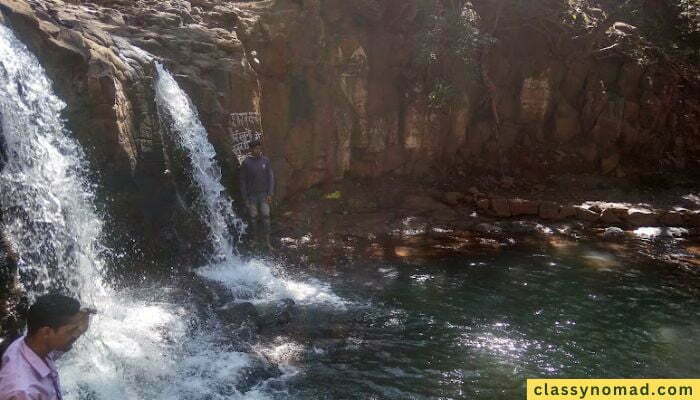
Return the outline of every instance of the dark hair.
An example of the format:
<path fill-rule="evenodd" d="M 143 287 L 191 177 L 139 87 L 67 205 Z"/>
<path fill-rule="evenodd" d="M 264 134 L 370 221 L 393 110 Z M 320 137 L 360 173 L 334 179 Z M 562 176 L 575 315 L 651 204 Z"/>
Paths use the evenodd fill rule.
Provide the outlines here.
<path fill-rule="evenodd" d="M 27 315 L 27 319 L 28 335 L 30 336 L 43 327 L 49 327 L 56 329 L 67 324 L 69 319 L 77 314 L 80 310 L 81 306 L 79 301 L 71 297 L 59 294 L 50 294 L 39 297 L 36 301 L 29 309 Z"/>
<path fill-rule="evenodd" d="M 249 146 L 251 149 L 257 147 L 261 146 L 262 144 L 261 140 L 252 140 L 254 141 L 250 142 Z"/>

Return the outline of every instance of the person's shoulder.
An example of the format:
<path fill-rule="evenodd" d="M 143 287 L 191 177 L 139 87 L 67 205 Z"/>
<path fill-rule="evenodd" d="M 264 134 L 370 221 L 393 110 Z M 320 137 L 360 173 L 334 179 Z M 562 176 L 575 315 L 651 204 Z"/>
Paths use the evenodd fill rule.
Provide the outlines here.
<path fill-rule="evenodd" d="M 34 371 L 32 366 L 22 357 L 5 357 L 3 359 L 2 368 L 0 368 L 0 381 L 2 381 L 2 387 L 12 384 L 13 385 L 21 385 L 22 382 L 27 382 L 34 378 Z"/>
<path fill-rule="evenodd" d="M 13 365 L 12 368 L 3 368 L 0 372 L 0 400 L 14 400 L 39 399 L 41 393 L 33 383 L 35 379 L 29 365 L 21 366 Z"/>
<path fill-rule="evenodd" d="M 22 390 L 24 382 L 30 382 L 35 378 L 34 374 L 34 370 L 32 366 L 21 353 L 18 348 L 14 347 L 15 343 L 13 344 L 4 355 L 2 359 L 2 365 L 0 368 L 0 381 L 2 384 L 0 387 L 4 388 L 9 385 Z"/>
<path fill-rule="evenodd" d="M 42 392 L 39 391 L 32 388 L 26 389 L 20 389 L 5 391 L 0 392 L 0 400 L 42 400 Z"/>
<path fill-rule="evenodd" d="M 40 399 L 40 393 L 33 391 L 21 389 L 16 390 L 3 390 L 0 394 L 0 400 L 31 400 Z"/>

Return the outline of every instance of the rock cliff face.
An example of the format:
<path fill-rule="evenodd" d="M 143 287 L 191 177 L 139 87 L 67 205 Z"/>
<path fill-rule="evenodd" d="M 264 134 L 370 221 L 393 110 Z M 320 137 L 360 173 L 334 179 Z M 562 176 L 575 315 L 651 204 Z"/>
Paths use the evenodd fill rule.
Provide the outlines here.
<path fill-rule="evenodd" d="M 700 139 L 698 128 L 698 78 L 662 60 L 643 67 L 638 61 L 619 53 L 586 52 L 571 32 L 561 31 L 553 44 L 551 30 L 565 28 L 553 26 L 545 33 L 517 10 L 494 10 L 493 2 L 473 1 L 477 29 L 490 35 L 492 42 L 473 54 L 475 71 L 469 75 L 467 70 L 450 71 L 449 67 L 422 63 L 423 39 L 433 27 L 426 13 L 435 12 L 443 2 L 437 1 L 430 11 L 423 0 L 303 1 L 272 1 L 240 5 L 238 34 L 260 63 L 253 63 L 261 83 L 263 120 L 269 148 L 282 176 L 283 188 L 293 191 L 346 175 L 377 176 L 390 171 L 410 174 L 423 172 L 434 162 L 462 161 L 472 165 L 510 174 L 525 170 L 535 174 L 550 173 L 555 166 L 560 171 L 584 171 L 627 176 L 645 168 L 686 168 L 699 165 Z M 584 43 L 593 46 L 628 35 L 616 26 L 604 26 L 590 35 L 605 38 Z M 449 106 L 439 104 L 440 96 L 450 96 Z M 442 81 L 446 77 L 451 79 L 449 86 Z"/>
<path fill-rule="evenodd" d="M 176 233 L 171 228 L 175 214 L 187 214 L 177 206 L 175 193 L 177 176 L 165 174 L 165 170 L 183 170 L 174 164 L 172 150 L 160 124 L 154 98 L 154 59 L 165 65 L 192 98 L 227 171 L 236 165 L 228 138 L 232 112 L 257 112 L 259 95 L 256 77 L 247 61 L 241 43 L 231 28 L 234 16 L 229 9 L 204 2 L 198 5 L 185 1 L 119 1 L 73 2 L 34 0 L 10 0 L 0 2 L 2 18 L 38 56 L 55 84 L 56 91 L 67 104 L 65 116 L 71 129 L 84 146 L 103 182 L 103 194 L 114 207 L 130 236 L 153 242 L 143 248 L 175 247 Z"/>
<path fill-rule="evenodd" d="M 179 211 L 175 200 L 176 174 L 163 174 L 164 170 L 179 170 L 156 113 L 153 88 L 154 70 L 150 55 L 164 64 L 193 99 L 222 163 L 227 187 L 235 192 L 232 176 L 237 163 L 232 150 L 233 113 L 261 113 L 266 147 L 276 169 L 281 197 L 348 175 L 374 177 L 390 172 L 414 175 L 454 162 L 503 173 L 549 174 L 553 171 L 582 171 L 624 175 L 657 168 L 697 168 L 700 155 L 697 74 L 662 60 L 645 66 L 620 53 L 591 51 L 603 41 L 590 41 L 584 46 L 566 31 L 555 40 L 533 23 L 506 25 L 516 19 L 518 10 L 493 9 L 492 1 L 472 1 L 475 29 L 490 36 L 489 42 L 471 55 L 472 70 L 432 62 L 435 54 L 425 52 L 424 39 L 434 30 L 433 20 L 449 2 L 416 0 L 276 0 L 237 2 L 218 0 L 0 0 L 1 17 L 38 56 L 55 83 L 57 92 L 67 102 L 66 119 L 84 145 L 104 183 L 104 195 L 127 216 L 127 226 L 160 249 L 177 238 L 168 228 Z M 607 25 L 597 36 L 635 36 L 630 27 Z"/>

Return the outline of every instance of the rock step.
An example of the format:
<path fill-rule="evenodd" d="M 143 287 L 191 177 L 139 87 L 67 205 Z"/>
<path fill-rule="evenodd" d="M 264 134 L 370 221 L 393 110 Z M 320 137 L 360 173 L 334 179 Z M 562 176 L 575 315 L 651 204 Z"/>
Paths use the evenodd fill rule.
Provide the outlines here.
<path fill-rule="evenodd" d="M 527 216 L 537 217 L 545 220 L 556 221 L 568 219 L 575 219 L 587 222 L 606 224 L 621 224 L 630 227 L 657 226 L 679 226 L 700 227 L 700 210 L 691 210 L 679 208 L 669 209 L 658 209 L 642 205 L 596 202 L 590 202 L 576 205 L 547 201 L 531 200 L 519 198 L 490 197 L 484 194 L 471 192 L 474 196 L 466 196 L 456 192 L 450 192 L 445 194 L 444 202 L 453 206 L 467 202 L 475 204 L 478 210 L 500 218 Z"/>

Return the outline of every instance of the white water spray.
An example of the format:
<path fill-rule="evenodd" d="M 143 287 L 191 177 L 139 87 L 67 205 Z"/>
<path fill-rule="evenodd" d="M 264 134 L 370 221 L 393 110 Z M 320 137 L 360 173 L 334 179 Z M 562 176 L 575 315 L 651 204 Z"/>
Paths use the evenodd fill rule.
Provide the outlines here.
<path fill-rule="evenodd" d="M 207 226 L 209 231 L 209 237 L 213 246 L 212 262 L 229 264 L 235 261 L 237 252 L 236 245 L 229 229 L 234 228 L 240 236 L 244 231 L 245 225 L 241 219 L 237 217 L 233 210 L 232 201 L 225 193 L 225 189 L 221 183 L 221 169 L 215 159 L 216 153 L 214 148 L 207 138 L 207 133 L 199 119 L 198 114 L 193 104 L 171 75 L 157 62 L 156 67 L 158 76 L 156 84 L 156 101 L 158 105 L 158 111 L 164 124 L 168 126 L 174 134 L 177 142 L 187 153 L 191 160 L 192 182 L 196 184 L 201 194 L 202 205 L 195 208 L 202 220 Z"/>
<path fill-rule="evenodd" d="M 292 298 L 303 303 L 330 303 L 339 304 L 344 303 L 326 287 L 320 284 L 310 284 L 291 281 L 279 278 L 267 264 L 259 260 L 251 260 L 245 261 L 238 257 L 235 242 L 228 229 L 232 225 L 239 234 L 243 232 L 244 222 L 233 213 L 232 201 L 221 184 L 221 171 L 215 159 L 216 154 L 213 146 L 208 140 L 206 131 L 199 119 L 197 111 L 186 93 L 182 90 L 169 72 L 161 64 L 156 64 L 158 76 L 156 84 L 156 99 L 163 122 L 168 124 L 176 142 L 186 151 L 191 160 L 192 179 L 199 189 L 202 200 L 198 206 L 197 212 L 209 229 L 211 239 L 214 246 L 214 254 L 210 263 L 198 269 L 197 273 L 201 276 L 224 284 L 230 289 L 235 297 L 255 302 L 278 300 L 284 298 Z"/>
<path fill-rule="evenodd" d="M 193 330 L 188 325 L 189 321 L 199 322 L 186 307 L 152 300 L 158 295 L 117 292 L 104 283 L 101 272 L 105 263 L 102 256 L 107 250 L 99 243 L 104 223 L 94 205 L 94 191 L 88 179 L 86 159 L 80 147 L 67 130 L 60 116 L 64 103 L 53 94 L 50 81 L 38 61 L 7 27 L 0 25 L 0 116 L 8 160 L 0 178 L 0 201 L 4 208 L 8 235 L 17 245 L 22 261 L 23 282 L 33 297 L 53 288 L 60 288 L 78 295 L 84 304 L 94 305 L 100 313 L 93 318 L 90 330 L 60 362 L 65 399 L 123 400 L 158 399 L 223 399 L 266 398 L 257 388 L 242 394 L 235 388 L 250 361 L 250 355 L 233 351 L 219 342 L 215 331 Z M 222 252 L 229 249 L 222 243 Z"/>

